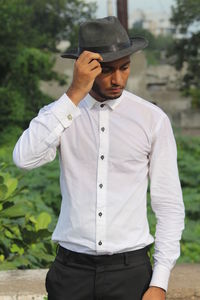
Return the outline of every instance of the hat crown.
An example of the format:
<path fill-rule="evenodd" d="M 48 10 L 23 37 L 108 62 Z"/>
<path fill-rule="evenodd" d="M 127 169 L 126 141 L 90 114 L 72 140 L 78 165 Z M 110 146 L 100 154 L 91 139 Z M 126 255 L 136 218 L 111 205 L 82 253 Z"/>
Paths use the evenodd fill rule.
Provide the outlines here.
<path fill-rule="evenodd" d="M 112 16 L 104 18 L 91 21 L 88 21 L 80 25 L 79 36 L 79 47 L 83 48 L 98 47 L 110 46 L 110 45 L 126 43 L 130 43 L 130 40 L 126 31 L 117 18 L 113 16 Z"/>
<path fill-rule="evenodd" d="M 76 59 L 86 50 L 91 52 L 100 53 L 102 57 L 104 62 L 108 62 L 113 61 L 132 54 L 138 51 L 144 49 L 148 45 L 148 41 L 142 37 L 129 37 L 126 31 L 117 18 L 113 16 L 110 16 L 105 18 L 93 20 L 85 22 L 80 25 L 79 34 L 79 44 L 77 49 L 70 50 L 60 56 L 67 58 Z"/>

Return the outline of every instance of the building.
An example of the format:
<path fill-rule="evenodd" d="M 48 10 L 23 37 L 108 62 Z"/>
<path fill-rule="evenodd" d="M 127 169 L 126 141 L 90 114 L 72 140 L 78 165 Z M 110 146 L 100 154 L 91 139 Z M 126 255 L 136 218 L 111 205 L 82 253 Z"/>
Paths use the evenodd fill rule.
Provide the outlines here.
<path fill-rule="evenodd" d="M 173 34 L 175 31 L 173 26 L 170 22 L 169 17 L 170 19 L 169 15 L 159 12 L 145 11 L 138 9 L 131 14 L 130 12 L 129 21 L 129 26 L 130 28 L 134 26 L 149 30 L 152 34 L 156 36 L 161 35 L 165 35 Z"/>

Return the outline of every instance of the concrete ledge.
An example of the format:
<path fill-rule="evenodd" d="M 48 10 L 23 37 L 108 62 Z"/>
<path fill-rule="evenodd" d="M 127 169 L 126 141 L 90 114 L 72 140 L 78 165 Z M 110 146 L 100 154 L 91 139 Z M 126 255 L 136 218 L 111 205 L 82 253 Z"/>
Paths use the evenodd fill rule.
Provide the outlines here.
<path fill-rule="evenodd" d="M 0 300 L 43 300 L 46 294 L 45 285 L 45 280 L 46 274 L 48 270 L 44 269 L 39 269 L 35 270 L 20 270 L 4 271 L 0 271 Z"/>
<path fill-rule="evenodd" d="M 4 271 L 0 271 L 0 300 L 43 300 L 46 294 L 45 285 L 45 279 L 47 271 L 46 269 L 40 269 L 38 270 L 22 270 Z M 200 264 L 184 264 L 180 265 L 177 265 L 172 272 L 170 279 L 169 285 L 169 289 L 167 295 L 167 300 L 200 300 Z"/>

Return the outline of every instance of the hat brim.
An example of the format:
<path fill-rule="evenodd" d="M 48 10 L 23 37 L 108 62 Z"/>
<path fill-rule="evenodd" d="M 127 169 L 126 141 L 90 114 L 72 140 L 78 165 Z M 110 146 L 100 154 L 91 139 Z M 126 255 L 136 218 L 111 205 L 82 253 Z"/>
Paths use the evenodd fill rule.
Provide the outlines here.
<path fill-rule="evenodd" d="M 113 61 L 132 54 L 147 47 L 148 46 L 148 42 L 145 38 L 141 37 L 132 37 L 134 38 L 130 38 L 130 43 L 132 44 L 128 47 L 118 51 L 106 52 L 108 53 L 101 52 L 97 52 L 102 55 L 103 61 L 104 62 L 108 62 Z M 61 55 L 62 58 L 76 59 L 78 58 L 80 54 L 79 54 L 77 49 L 73 50 L 71 50 L 66 52 Z"/>

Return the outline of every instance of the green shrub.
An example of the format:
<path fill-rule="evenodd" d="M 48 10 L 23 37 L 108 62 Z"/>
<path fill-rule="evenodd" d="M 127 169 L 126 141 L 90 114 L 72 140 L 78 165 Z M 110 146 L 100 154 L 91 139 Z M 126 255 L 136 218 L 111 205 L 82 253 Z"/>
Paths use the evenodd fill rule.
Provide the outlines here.
<path fill-rule="evenodd" d="M 34 202 L 32 202 L 28 199 L 29 191 L 26 187 L 19 188 L 19 179 L 10 175 L 6 170 L 6 165 L 1 163 L 0 174 L 0 229 L 1 233 L 0 240 L 0 270 L 19 268 L 26 268 L 43 267 L 48 266 L 53 259 L 55 254 L 55 245 L 49 240 L 52 233 L 50 227 L 52 216 L 46 210 L 43 204 L 43 210 L 38 211 L 38 209 Z"/>

